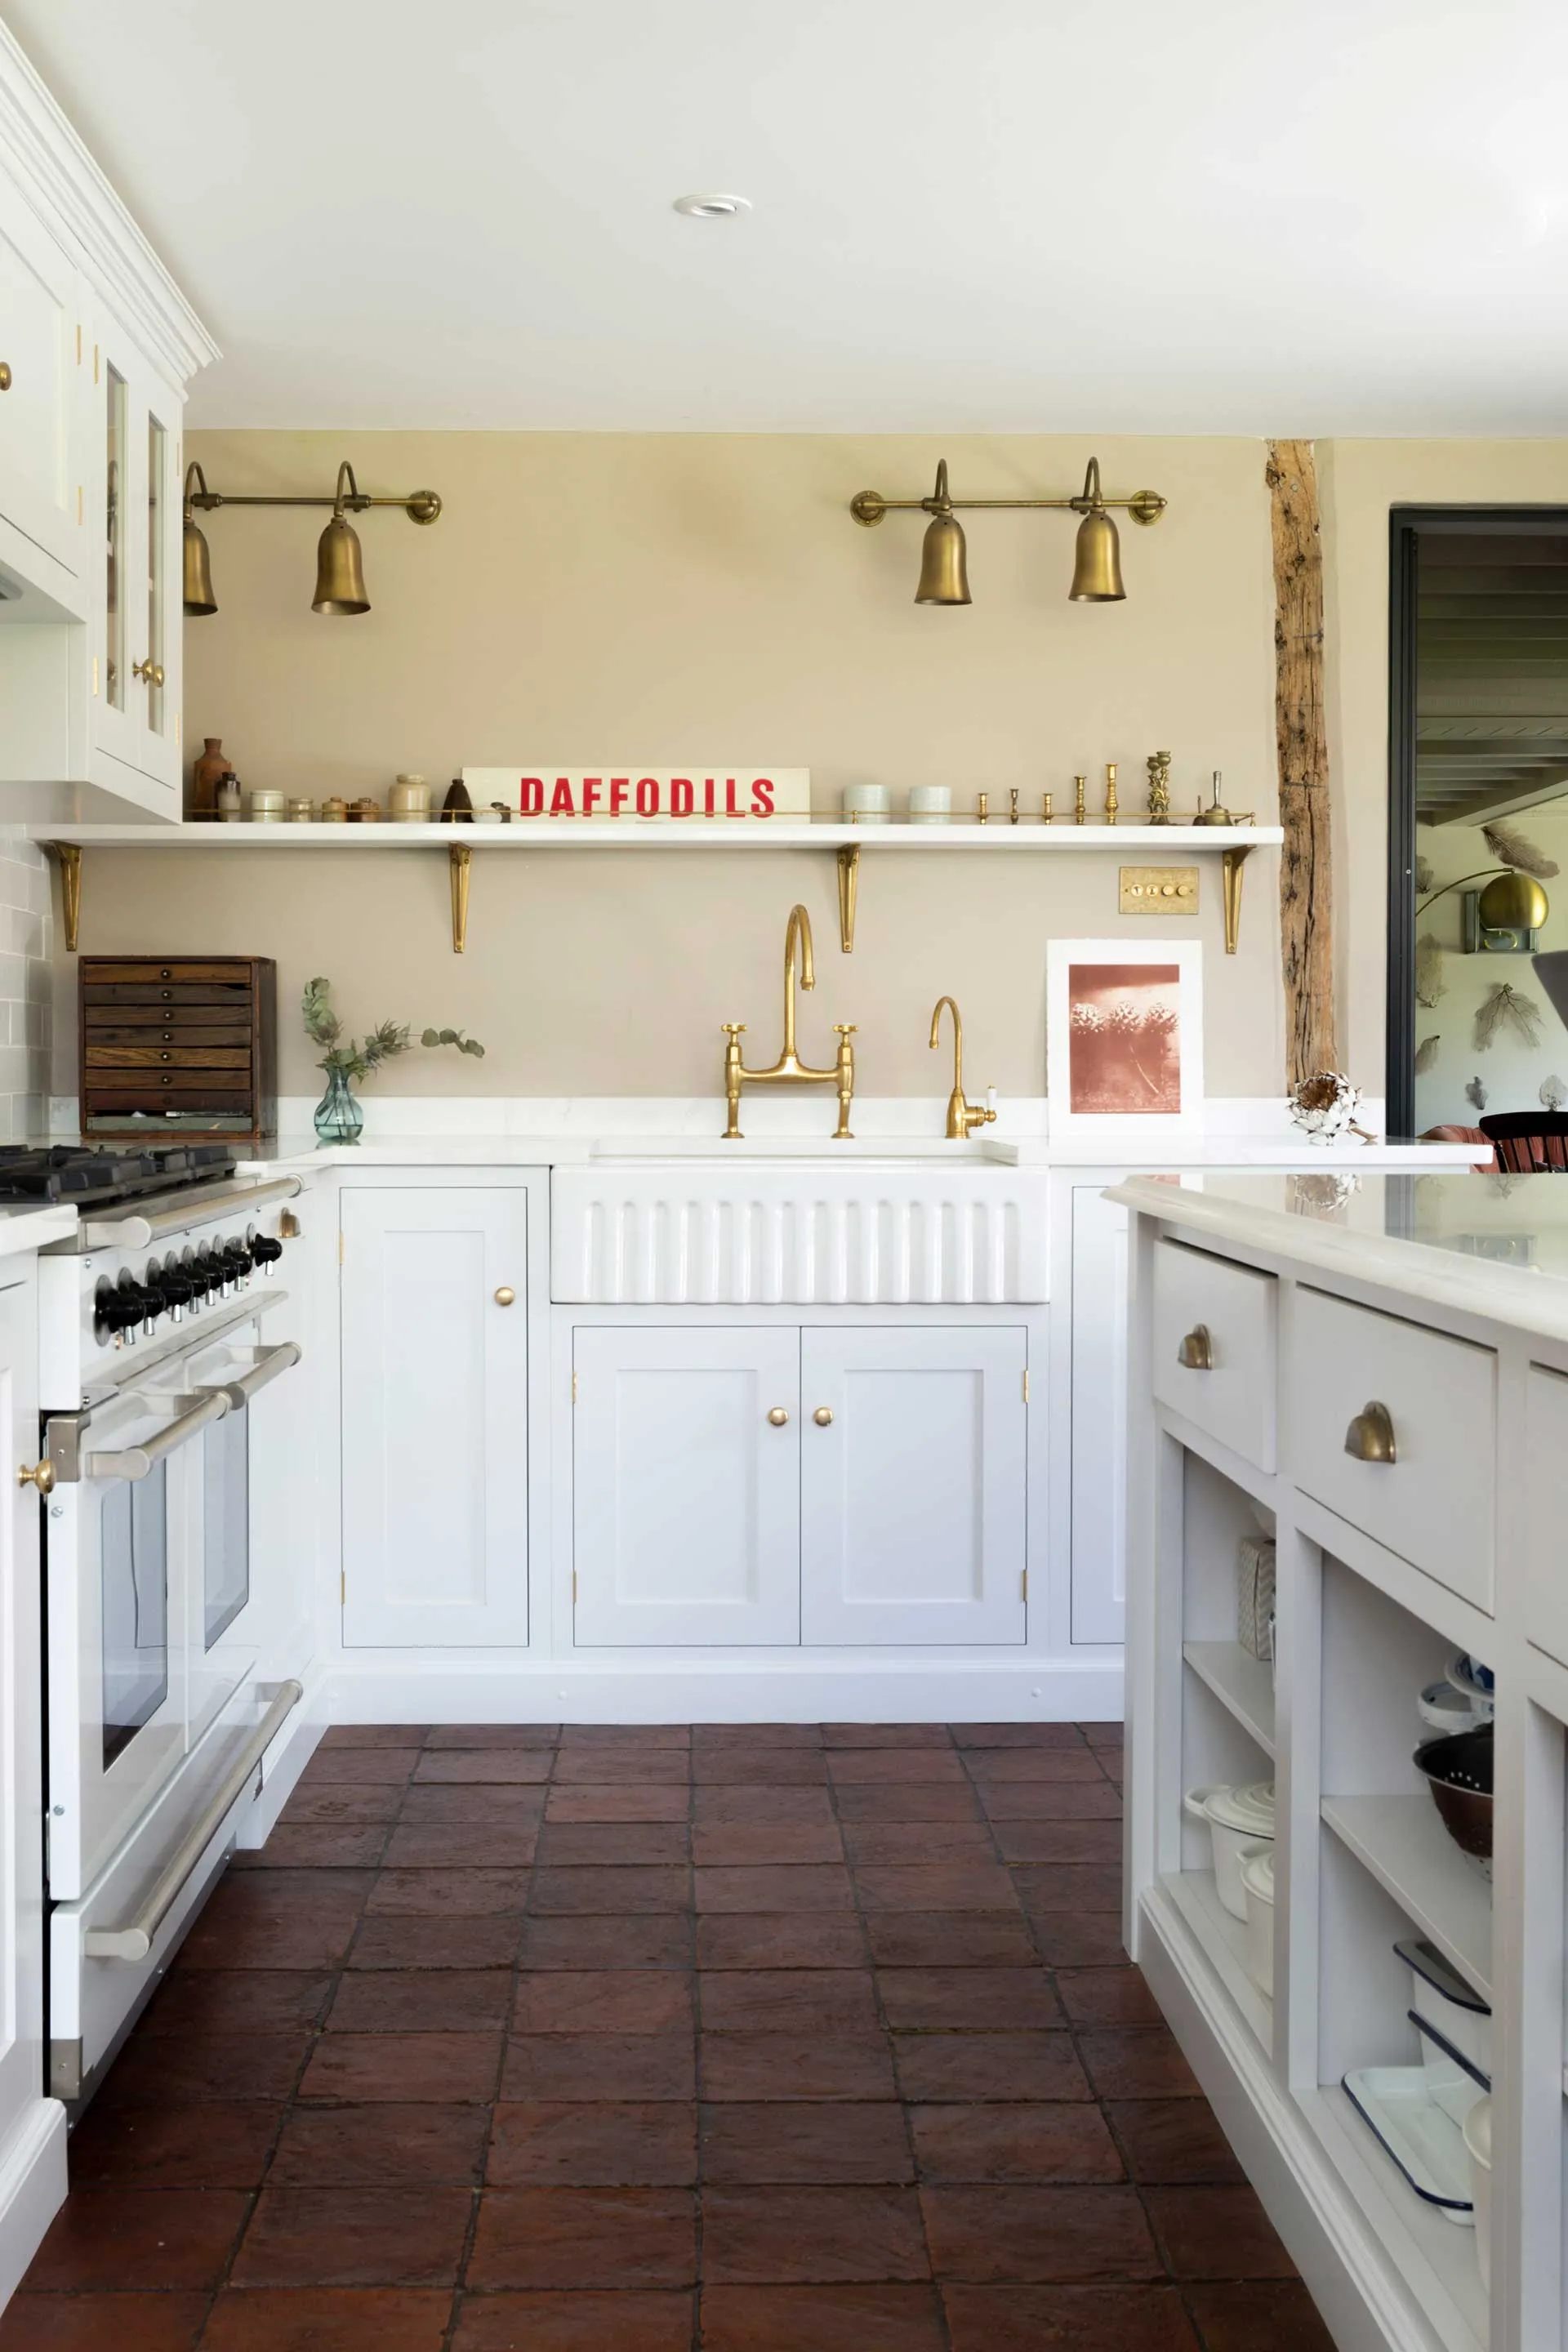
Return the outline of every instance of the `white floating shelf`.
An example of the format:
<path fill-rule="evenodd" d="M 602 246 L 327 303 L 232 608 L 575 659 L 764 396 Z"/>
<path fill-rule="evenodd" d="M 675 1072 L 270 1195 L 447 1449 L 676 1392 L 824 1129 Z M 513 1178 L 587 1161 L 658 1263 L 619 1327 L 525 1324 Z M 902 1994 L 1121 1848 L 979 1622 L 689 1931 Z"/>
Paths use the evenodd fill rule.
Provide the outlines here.
<path fill-rule="evenodd" d="M 1213 1871 L 1191 1871 L 1164 1874 L 1160 1883 L 1266 2054 L 1272 2057 L 1273 2005 L 1252 1977 L 1247 1964 L 1247 1929 L 1246 1923 L 1234 1917 L 1221 1904 Z"/>
<path fill-rule="evenodd" d="M 1189 1667 L 1230 1712 L 1253 1740 L 1271 1759 L 1274 1756 L 1274 1691 L 1270 1668 L 1233 1642 L 1194 1642 L 1184 1644 L 1184 1656 Z"/>
<path fill-rule="evenodd" d="M 1277 826 L 1214 827 L 1087 824 L 992 822 L 936 826 L 858 826 L 837 823 L 693 820 L 680 822 L 520 821 L 508 824 L 288 824 L 211 823 L 34 825 L 25 829 L 31 839 L 88 847 L 189 850 L 294 851 L 308 849 L 401 851 L 466 846 L 480 851 L 835 850 L 843 845 L 873 851 L 1081 854 L 1093 851 L 1192 853 L 1279 846 L 1284 836 Z"/>
<path fill-rule="evenodd" d="M 1343 1796 L 1323 1799 L 1321 1819 L 1482 1998 L 1491 2000 L 1492 1906 L 1489 1887 L 1450 1839 L 1430 1799 L 1423 1793 L 1395 1796 Z"/>

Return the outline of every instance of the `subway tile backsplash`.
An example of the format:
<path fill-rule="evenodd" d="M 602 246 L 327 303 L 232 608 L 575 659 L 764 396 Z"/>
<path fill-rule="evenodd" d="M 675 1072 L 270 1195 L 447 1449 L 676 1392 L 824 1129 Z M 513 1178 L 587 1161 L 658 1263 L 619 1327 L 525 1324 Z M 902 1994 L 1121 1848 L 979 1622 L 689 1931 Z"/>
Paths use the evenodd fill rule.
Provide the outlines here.
<path fill-rule="evenodd" d="M 51 882 L 47 856 L 37 845 L 14 835 L 0 835 L 0 1143 L 40 1137 L 47 1133 L 50 1032 L 50 952 L 53 924 Z"/>

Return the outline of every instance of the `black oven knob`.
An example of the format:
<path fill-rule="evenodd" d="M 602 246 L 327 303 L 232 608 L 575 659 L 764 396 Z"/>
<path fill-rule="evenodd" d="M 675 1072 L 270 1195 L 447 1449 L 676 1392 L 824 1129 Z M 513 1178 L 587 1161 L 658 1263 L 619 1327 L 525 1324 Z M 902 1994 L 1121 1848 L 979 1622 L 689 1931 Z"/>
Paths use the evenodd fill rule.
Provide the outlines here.
<path fill-rule="evenodd" d="M 227 1245 L 223 1254 L 226 1268 L 230 1269 L 237 1282 L 243 1284 L 252 1271 L 254 1261 L 253 1251 L 243 1243 L 237 1241 Z"/>
<path fill-rule="evenodd" d="M 184 1310 L 195 1296 L 195 1286 L 187 1269 L 171 1262 L 160 1276 L 159 1286 L 163 1299 L 173 1322 L 177 1323 L 183 1320 Z"/>
<path fill-rule="evenodd" d="M 250 1250 L 254 1263 L 266 1272 L 269 1272 L 272 1265 L 280 1259 L 283 1254 L 283 1246 L 280 1241 L 258 1234 L 250 1241 Z"/>

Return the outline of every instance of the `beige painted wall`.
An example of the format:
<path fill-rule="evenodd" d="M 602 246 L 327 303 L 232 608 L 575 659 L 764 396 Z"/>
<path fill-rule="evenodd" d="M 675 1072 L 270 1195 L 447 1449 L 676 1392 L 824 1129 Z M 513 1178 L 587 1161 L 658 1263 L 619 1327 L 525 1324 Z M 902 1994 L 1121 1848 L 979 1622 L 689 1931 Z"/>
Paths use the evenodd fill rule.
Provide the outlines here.
<path fill-rule="evenodd" d="M 299 511 L 217 512 L 207 522 L 220 614 L 186 626 L 186 738 L 220 733 L 247 785 L 383 797 L 399 769 L 444 781 L 465 764 L 538 760 L 618 766 L 752 761 L 810 766 L 819 806 L 835 810 L 845 781 L 952 782 L 961 805 L 981 788 L 1070 805 L 1070 777 L 1118 760 L 1125 814 L 1142 807 L 1145 754 L 1169 747 L 1182 808 L 1217 766 L 1230 803 L 1273 819 L 1271 594 L 1262 445 L 1218 438 L 1099 442 L 1107 487 L 1162 489 L 1171 508 L 1155 530 L 1123 527 L 1124 605 L 1069 605 L 1073 517 L 983 514 L 970 519 L 971 609 L 916 609 L 920 517 L 858 529 L 846 504 L 858 488 L 919 496 L 945 453 L 961 495 L 1071 492 L 1090 448 L 1082 440 L 206 433 L 189 439 L 213 486 L 232 490 L 328 486 L 346 453 L 366 488 L 437 488 L 447 512 L 427 530 L 388 510 L 361 522 L 372 614 L 340 622 L 309 611 L 319 515 Z M 81 941 L 89 950 L 266 952 L 279 960 L 286 1093 L 310 1092 L 316 1076 L 291 1013 L 304 979 L 325 971 L 354 1028 L 384 1015 L 467 1024 L 489 1047 L 484 1062 L 419 1055 L 377 1079 L 378 1092 L 700 1094 L 718 1091 L 721 1019 L 748 1019 L 755 1054 L 774 1052 L 784 919 L 798 896 L 817 929 L 819 984 L 802 1030 L 802 1050 L 824 1060 L 833 1019 L 857 1020 L 863 1093 L 940 1093 L 924 1036 L 933 997 L 952 990 L 965 1011 L 972 1082 L 1031 1095 L 1043 1090 L 1046 940 L 1055 935 L 1157 937 L 1153 921 L 1116 916 L 1117 860 L 897 856 L 865 869 L 855 957 L 837 953 L 832 856 L 746 852 L 477 858 L 468 955 L 450 954 L 445 859 L 215 854 L 99 853 L 88 861 Z M 1222 1096 L 1275 1092 L 1282 1055 L 1273 853 L 1250 866 L 1240 955 L 1223 956 L 1217 861 L 1205 864 L 1197 932 L 1205 942 L 1207 1085 Z M 72 971 L 63 967 L 54 1086 L 74 1091 Z"/>

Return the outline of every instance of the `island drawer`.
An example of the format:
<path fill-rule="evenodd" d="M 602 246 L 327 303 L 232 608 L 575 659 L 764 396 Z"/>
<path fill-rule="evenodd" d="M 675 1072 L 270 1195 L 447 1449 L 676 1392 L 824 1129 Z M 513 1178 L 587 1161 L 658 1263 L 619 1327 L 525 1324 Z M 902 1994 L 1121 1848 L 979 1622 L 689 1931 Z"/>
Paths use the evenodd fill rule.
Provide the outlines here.
<path fill-rule="evenodd" d="M 1259 1469 L 1273 1470 L 1276 1455 L 1277 1277 L 1179 1241 L 1164 1238 L 1156 1246 L 1152 1282 L 1152 1388 L 1157 1398 Z"/>
<path fill-rule="evenodd" d="M 1296 1293 L 1286 1398 L 1297 1485 L 1355 1527 L 1479 1608 L 1493 1609 L 1497 1359 L 1493 1350 L 1303 1286 Z"/>

